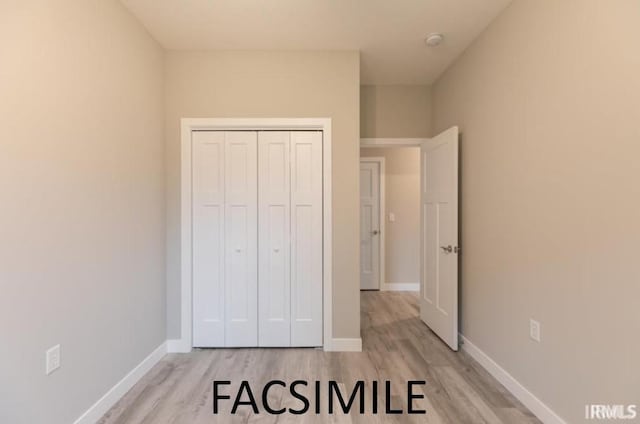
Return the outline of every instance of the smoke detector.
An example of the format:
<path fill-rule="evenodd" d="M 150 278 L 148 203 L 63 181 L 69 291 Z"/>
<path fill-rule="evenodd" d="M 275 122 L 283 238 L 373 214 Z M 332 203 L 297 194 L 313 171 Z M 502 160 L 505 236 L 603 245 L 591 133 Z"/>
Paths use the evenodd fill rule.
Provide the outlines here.
<path fill-rule="evenodd" d="M 429 47 L 434 47 L 438 46 L 443 42 L 444 38 L 443 34 L 439 33 L 431 33 L 426 37 L 425 41 L 426 45 L 431 46 Z"/>

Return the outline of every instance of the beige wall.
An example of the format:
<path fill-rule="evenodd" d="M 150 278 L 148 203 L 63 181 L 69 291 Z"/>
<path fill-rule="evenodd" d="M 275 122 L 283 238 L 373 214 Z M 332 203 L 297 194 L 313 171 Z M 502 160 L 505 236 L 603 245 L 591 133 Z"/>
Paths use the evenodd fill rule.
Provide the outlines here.
<path fill-rule="evenodd" d="M 170 51 L 166 58 L 166 92 L 167 212 L 168 260 L 167 264 L 168 284 L 167 289 L 169 338 L 177 338 L 180 334 L 180 246 L 180 119 L 185 117 L 332 117 L 333 164 L 333 277 L 334 337 L 356 338 L 360 335 L 359 316 L 359 217 L 358 211 L 359 109 L 359 54 L 355 52 L 263 52 L 259 51 L 183 52 Z"/>
<path fill-rule="evenodd" d="M 640 302 L 640 267 L 637 255 L 640 238 L 640 166 L 640 2 L 633 0 L 600 1 L 596 0 L 516 0 L 434 85 L 434 133 L 457 123 L 462 130 L 462 332 L 543 401 L 569 422 L 583 422 L 585 403 L 638 403 L 640 379 L 636 364 L 640 354 Z M 530 316 L 542 323 L 542 341 L 539 345 L 527 337 Z"/>
<path fill-rule="evenodd" d="M 361 101 L 360 120 L 361 137 L 365 138 L 406 137 L 429 137 L 431 130 L 431 87 L 422 85 L 362 85 L 360 97 Z"/>
<path fill-rule="evenodd" d="M 385 283 L 420 283 L 420 265 L 419 261 L 420 243 L 420 234 L 418 230 L 420 226 L 420 148 L 406 147 L 404 148 L 361 148 L 361 157 L 385 157 L 385 188 L 386 196 L 385 207 L 386 211 L 385 224 Z M 388 221 L 389 213 L 395 213 L 395 222 Z"/>
<path fill-rule="evenodd" d="M 386 157 L 386 208 L 387 212 L 385 242 L 385 283 L 419 283 L 419 233 L 415 231 L 419 226 L 419 149 L 407 148 L 388 149 L 384 148 L 361 148 L 361 156 L 371 156 Z M 423 85 L 362 85 L 360 95 L 360 119 L 361 137 L 366 138 L 410 138 L 429 137 L 431 132 L 431 87 Z M 396 222 L 392 223 L 388 221 L 388 212 L 396 212 Z"/>
<path fill-rule="evenodd" d="M 0 422 L 16 424 L 68 424 L 77 418 L 165 339 L 163 127 L 163 52 L 117 1 L 58 1 L 1 2 L 0 11 L 0 240 Z M 61 343 L 62 368 L 45 377 L 45 349 Z"/>

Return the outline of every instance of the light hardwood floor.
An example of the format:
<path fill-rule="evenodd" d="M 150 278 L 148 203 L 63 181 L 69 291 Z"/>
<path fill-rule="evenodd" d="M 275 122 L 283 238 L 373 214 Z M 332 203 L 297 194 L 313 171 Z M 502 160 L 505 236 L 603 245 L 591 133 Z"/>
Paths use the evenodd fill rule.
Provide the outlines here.
<path fill-rule="evenodd" d="M 101 424 L 126 423 L 176 423 L 181 424 L 258 422 L 263 423 L 450 423 L 455 424 L 478 423 L 540 423 L 535 417 L 467 354 L 451 352 L 418 318 L 417 296 L 412 293 L 390 292 L 361 292 L 361 317 L 363 353 L 327 353 L 317 349 L 198 349 L 188 354 L 169 354 L 159 363 L 102 418 Z M 323 383 L 321 401 L 324 413 L 317 415 L 311 412 L 301 416 L 288 414 L 270 415 L 261 408 L 261 392 L 263 385 L 271 379 L 279 379 L 289 383 L 297 379 L 309 380 L 310 388 L 305 393 L 312 400 L 312 382 L 318 380 Z M 384 415 L 384 390 L 380 390 L 378 415 L 371 414 L 370 386 L 375 379 L 383 389 L 385 379 L 392 382 L 391 406 L 407 409 L 406 381 L 411 380 L 426 380 L 425 400 L 414 400 L 414 407 L 428 410 L 426 415 Z M 357 380 L 364 380 L 368 389 L 366 413 L 360 416 L 357 404 L 347 416 L 340 411 L 332 415 L 326 413 L 328 380 L 338 381 L 343 391 L 351 390 Z M 241 406 L 235 416 L 228 415 L 241 380 L 249 380 L 260 410 L 260 414 L 253 414 L 250 407 Z M 274 386 L 269 392 L 269 403 L 272 408 L 287 407 L 298 409 L 301 403 L 283 389 Z M 220 415 L 212 414 L 212 380 L 230 380 L 233 384 L 220 391 L 231 395 L 231 400 L 222 401 Z"/>

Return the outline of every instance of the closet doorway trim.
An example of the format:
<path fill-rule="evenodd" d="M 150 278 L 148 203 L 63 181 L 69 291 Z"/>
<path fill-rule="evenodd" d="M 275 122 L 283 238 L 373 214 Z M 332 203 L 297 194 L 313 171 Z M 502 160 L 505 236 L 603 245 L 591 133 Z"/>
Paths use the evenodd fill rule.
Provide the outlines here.
<path fill-rule="evenodd" d="M 226 131 L 238 130 L 253 131 L 268 130 L 291 131 L 300 130 L 323 131 L 322 155 L 323 159 L 323 325 L 323 350 L 332 351 L 332 228 L 332 180 L 331 149 L 332 143 L 331 118 L 182 118 L 181 123 L 181 314 L 181 337 L 173 344 L 175 352 L 190 352 L 192 348 L 192 203 L 192 153 L 191 132 L 201 130 Z"/>

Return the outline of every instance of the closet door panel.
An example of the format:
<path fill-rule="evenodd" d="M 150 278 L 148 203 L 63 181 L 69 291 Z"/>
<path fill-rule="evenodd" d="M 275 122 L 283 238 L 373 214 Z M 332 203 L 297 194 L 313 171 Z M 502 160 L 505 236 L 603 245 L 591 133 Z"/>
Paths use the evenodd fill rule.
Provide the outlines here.
<path fill-rule="evenodd" d="M 238 132 L 225 132 L 225 259 L 225 315 L 226 319 L 225 334 L 225 346 L 230 347 L 256 346 L 258 342 L 257 299 L 257 132 L 236 131 Z"/>
<path fill-rule="evenodd" d="M 291 346 L 322 346 L 322 282 L 323 278 L 322 255 L 322 133 L 314 131 L 291 132 L 291 307 Z"/>
<path fill-rule="evenodd" d="M 258 148 L 259 152 L 258 164 L 259 240 L 259 346 L 282 347 L 290 346 L 290 173 L 289 162 L 290 132 L 259 132 Z"/>
<path fill-rule="evenodd" d="M 192 175 L 193 251 L 192 255 L 193 279 L 193 346 L 198 347 L 215 347 L 224 346 L 225 327 L 224 246 L 225 223 L 224 166 L 224 132 L 192 132 Z"/>

